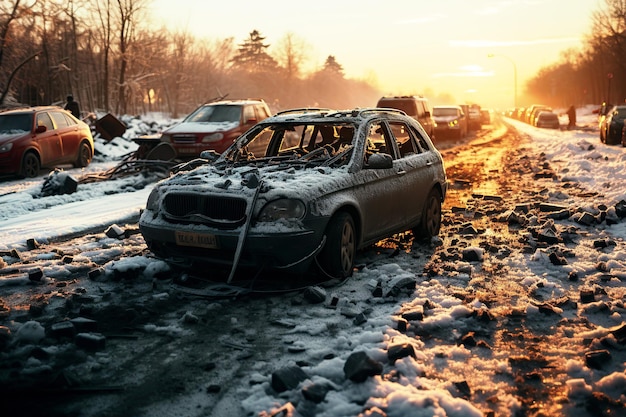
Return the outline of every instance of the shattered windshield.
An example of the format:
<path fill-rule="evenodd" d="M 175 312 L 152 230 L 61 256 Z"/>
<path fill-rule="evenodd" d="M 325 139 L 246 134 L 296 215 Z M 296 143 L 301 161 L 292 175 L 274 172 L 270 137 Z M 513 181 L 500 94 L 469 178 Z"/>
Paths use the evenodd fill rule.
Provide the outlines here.
<path fill-rule="evenodd" d="M 353 147 L 353 140 L 355 136 L 355 126 L 346 122 L 336 122 L 332 123 L 278 123 L 258 126 L 247 135 L 239 139 L 223 156 L 231 162 L 276 162 L 309 165 L 342 165 L 347 163 Z"/>

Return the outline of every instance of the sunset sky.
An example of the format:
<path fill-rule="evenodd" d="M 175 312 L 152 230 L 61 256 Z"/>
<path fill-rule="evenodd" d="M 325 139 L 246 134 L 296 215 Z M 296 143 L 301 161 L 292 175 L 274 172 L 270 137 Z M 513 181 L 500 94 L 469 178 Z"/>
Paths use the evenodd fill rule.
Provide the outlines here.
<path fill-rule="evenodd" d="M 234 38 L 236 44 L 243 42 L 252 30 L 258 30 L 269 45 L 276 44 L 289 33 L 308 47 L 307 70 L 319 68 L 328 55 L 333 55 L 343 67 L 347 77 L 372 81 L 386 94 L 424 94 L 435 102 L 439 96 L 448 93 L 458 102 L 476 102 L 485 106 L 503 108 L 514 106 L 515 72 L 517 72 L 518 103 L 523 106 L 524 81 L 535 75 L 539 69 L 558 61 L 562 51 L 581 46 L 592 25 L 592 13 L 602 7 L 604 0 L 392 0 L 385 2 L 379 0 L 341 1 L 319 0 L 312 2 L 285 0 L 248 1 L 240 0 L 210 1 L 202 0 L 153 0 L 151 14 L 155 24 L 166 25 L 169 29 L 184 28 L 195 36 L 208 39 Z"/>

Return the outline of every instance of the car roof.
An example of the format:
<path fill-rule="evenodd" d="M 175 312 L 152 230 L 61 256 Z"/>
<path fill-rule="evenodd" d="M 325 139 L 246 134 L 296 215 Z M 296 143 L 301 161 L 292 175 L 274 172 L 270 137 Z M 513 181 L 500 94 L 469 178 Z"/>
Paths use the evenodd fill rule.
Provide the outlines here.
<path fill-rule="evenodd" d="M 0 114 L 18 114 L 31 113 L 48 110 L 64 110 L 58 106 L 33 106 L 34 107 L 11 108 L 13 109 L 0 110 Z"/>
<path fill-rule="evenodd" d="M 266 102 L 262 99 L 234 99 L 230 100 L 221 100 L 213 102 L 203 104 L 203 106 L 226 105 L 231 105 L 254 104 L 259 104 L 264 103 Z"/>
<path fill-rule="evenodd" d="M 382 116 L 391 119 L 395 119 L 414 120 L 401 110 L 386 108 L 359 108 L 343 110 L 339 110 L 320 108 L 301 108 L 299 109 L 292 109 L 280 112 L 265 120 L 261 123 L 307 122 L 305 123 L 326 122 L 334 122 L 339 123 L 346 122 L 361 123 L 371 118 Z"/>
<path fill-rule="evenodd" d="M 436 105 L 438 106 L 433 106 L 433 108 L 444 109 L 442 108 L 449 109 L 462 109 L 460 106 L 456 105 Z"/>

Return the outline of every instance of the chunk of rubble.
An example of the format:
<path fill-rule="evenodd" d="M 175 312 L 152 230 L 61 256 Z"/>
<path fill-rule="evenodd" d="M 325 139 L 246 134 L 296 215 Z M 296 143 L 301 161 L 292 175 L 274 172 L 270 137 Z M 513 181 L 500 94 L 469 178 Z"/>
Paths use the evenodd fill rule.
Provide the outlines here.
<path fill-rule="evenodd" d="M 351 354 L 346 361 L 343 368 L 345 377 L 354 382 L 364 382 L 369 377 L 382 374 L 383 366 L 381 363 L 369 357 L 366 352 L 360 351 Z"/>
<path fill-rule="evenodd" d="M 290 366 L 287 366 L 272 373 L 271 381 L 271 385 L 274 390 L 279 393 L 294 389 L 303 381 L 309 377 L 299 366 L 294 365 Z"/>

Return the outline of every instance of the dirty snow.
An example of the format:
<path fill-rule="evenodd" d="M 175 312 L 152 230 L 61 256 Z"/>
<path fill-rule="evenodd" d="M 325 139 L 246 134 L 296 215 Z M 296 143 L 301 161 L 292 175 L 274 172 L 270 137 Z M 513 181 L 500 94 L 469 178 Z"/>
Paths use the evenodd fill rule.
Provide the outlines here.
<path fill-rule="evenodd" d="M 420 306 L 429 305 L 428 314 L 420 324 L 422 331 L 439 332 L 458 339 L 469 329 L 465 317 L 473 311 L 487 310 L 486 306 L 477 300 L 467 303 L 445 291 L 451 285 L 465 287 L 476 264 L 467 263 L 467 271 L 425 280 L 418 279 L 416 288 L 403 305 L 371 300 L 366 323 L 339 329 L 327 338 L 335 309 L 320 310 L 308 320 L 301 320 L 286 332 L 285 337 L 292 336 L 293 347 L 306 350 L 303 368 L 309 377 L 302 385 L 331 386 L 324 400 L 315 406 L 314 412 L 291 405 L 304 402 L 296 389 L 279 394 L 270 389 L 271 379 L 260 365 L 249 370 L 252 383 L 238 389 L 241 405 L 248 415 L 383 416 L 393 417 L 420 416 L 483 416 L 485 411 L 463 395 L 461 382 L 467 381 L 477 396 L 491 397 L 496 416 L 515 416 L 522 406 L 517 398 L 500 390 L 513 372 L 507 357 L 494 355 L 490 350 L 473 350 L 461 344 L 433 345 L 398 330 L 397 323 L 402 311 L 410 311 Z M 27 181 L 7 180 L 0 183 L 0 251 L 24 250 L 27 239 L 46 241 L 65 235 L 136 219 L 147 198 L 151 187 L 120 193 L 127 180 L 83 186 L 73 195 L 38 198 L 43 177 Z M 571 131 L 540 130 L 513 120 L 507 120 L 532 140 L 524 145 L 537 154 L 543 152 L 561 180 L 572 181 L 588 193 L 583 203 L 577 203 L 576 197 L 563 192 L 560 204 L 586 204 L 591 211 L 601 204 L 611 206 L 626 198 L 626 148 L 601 145 L 595 126 L 596 116 L 586 109 L 579 109 L 578 123 L 582 128 Z M 612 298 L 623 301 L 609 306 L 591 302 L 578 310 L 576 316 L 589 317 L 588 333 L 568 336 L 617 343 L 611 336 L 611 329 L 626 322 L 624 281 L 626 277 L 626 221 L 598 226 L 598 236 L 613 240 L 614 244 L 598 257 L 590 256 L 590 249 L 582 244 L 573 249 L 573 261 L 563 268 L 579 274 L 594 274 L 597 261 L 605 262 L 613 275 L 606 290 L 617 293 Z M 582 354 L 577 354 L 570 339 L 564 336 L 559 347 L 566 361 L 567 376 L 562 382 L 567 388 L 567 402 L 575 404 L 599 392 L 616 401 L 626 402 L 626 377 L 624 356 L 616 356 L 610 369 L 599 370 L 588 367 Z M 557 279 L 547 253 L 538 249 L 532 254 L 520 253 L 506 259 L 510 281 L 524 288 L 542 291 L 550 298 L 567 293 L 566 280 Z M 376 361 L 387 363 L 387 346 L 404 343 L 412 346 L 415 353 L 396 360 L 393 375 L 371 377 L 359 385 L 346 380 L 343 370 L 347 358 L 354 352 L 363 351 Z M 388 282 L 405 277 L 414 278 L 412 256 L 395 257 L 387 264 L 359 270 L 339 293 L 362 291 L 365 283 Z M 170 415 L 195 416 L 207 402 L 206 395 L 189 394 L 174 410 L 171 402 L 157 403 L 145 411 L 146 416 Z M 44 327 L 34 319 L 23 323 L 11 322 L 7 326 L 21 344 L 38 344 L 44 336 Z M 130 255 L 107 269 L 146 268 L 145 276 L 152 276 L 168 268 L 165 264 L 152 258 Z M 184 318 L 146 326 L 144 330 L 181 338 L 190 331 L 186 323 L 195 319 L 191 310 Z M 106 256 L 107 251 L 119 250 L 107 238 L 83 244 L 78 255 L 87 262 Z M 545 326 L 545 334 L 550 333 L 553 321 L 545 320 L 537 305 L 520 294 L 521 308 L 535 327 Z M 102 155 L 121 155 L 133 148 L 127 141 L 117 139 L 111 145 L 98 141 Z M 46 277 L 64 276 L 65 267 L 50 265 L 46 271 Z M 43 364 L 32 357 L 23 372 L 37 372 Z M 101 169 L 115 164 L 115 157 L 107 161 L 96 161 L 88 169 Z M 348 299 L 340 298 L 337 309 L 355 308 Z M 132 137 L 143 131 L 133 126 L 125 136 Z M 168 292 L 157 292 L 152 297 L 166 301 Z M 573 407 L 565 415 L 586 415 Z M 69 174 L 79 176 L 86 171 L 68 169 Z M 96 361 L 116 361 L 103 354 Z M 132 242 L 140 248 L 141 239 Z M 503 375 L 501 382 L 493 375 Z"/>

